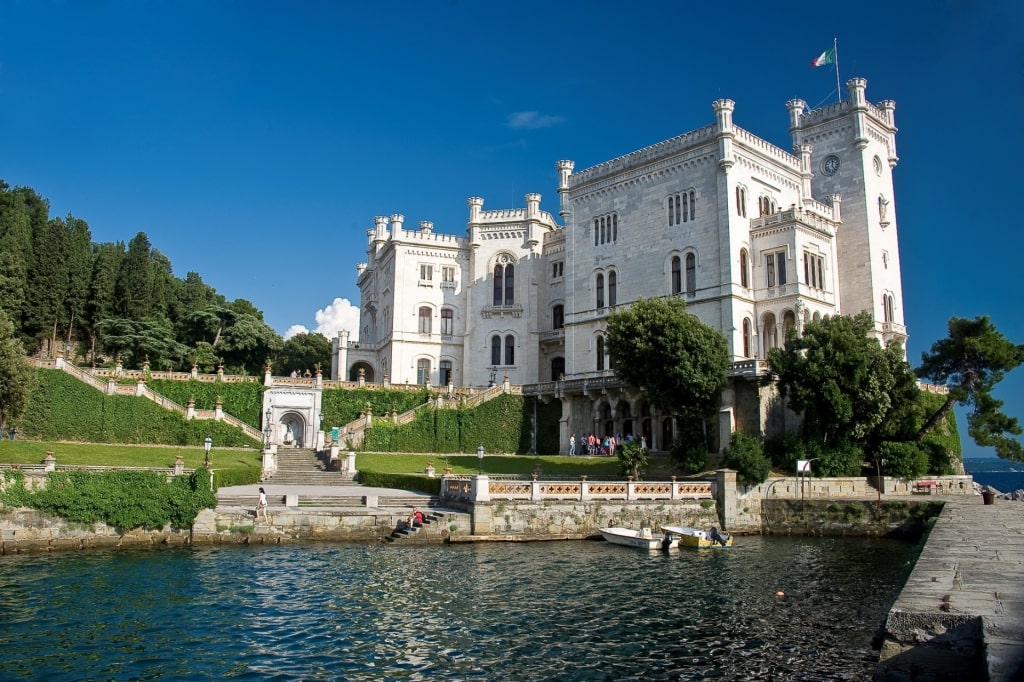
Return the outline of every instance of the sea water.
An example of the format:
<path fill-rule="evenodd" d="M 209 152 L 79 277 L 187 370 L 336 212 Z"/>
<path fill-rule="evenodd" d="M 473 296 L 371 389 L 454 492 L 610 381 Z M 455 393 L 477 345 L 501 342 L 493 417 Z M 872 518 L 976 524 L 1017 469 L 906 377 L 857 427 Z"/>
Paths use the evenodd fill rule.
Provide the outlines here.
<path fill-rule="evenodd" d="M 733 549 L 648 552 L 593 541 L 431 546 L 372 544 L 189 547 L 140 550 L 109 550 L 0 557 L 0 679 L 7 680 L 702 680 L 868 680 L 877 656 L 869 644 L 912 568 L 920 547 L 895 540 L 767 537 L 740 537 Z"/>
<path fill-rule="evenodd" d="M 965 470 L 973 477 L 975 482 L 983 486 L 990 486 L 1003 493 L 1011 493 L 1015 491 L 1024 489 L 1024 463 L 995 458 L 969 458 L 964 460 Z"/>

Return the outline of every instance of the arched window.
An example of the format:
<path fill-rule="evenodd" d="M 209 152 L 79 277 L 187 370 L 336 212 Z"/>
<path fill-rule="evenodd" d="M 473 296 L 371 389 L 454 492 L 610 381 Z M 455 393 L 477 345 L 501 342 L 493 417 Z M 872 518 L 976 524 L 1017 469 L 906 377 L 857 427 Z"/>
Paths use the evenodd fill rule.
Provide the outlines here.
<path fill-rule="evenodd" d="M 501 337 L 496 334 L 491 339 L 491 364 L 496 366 L 501 364 Z"/>
<path fill-rule="evenodd" d="M 597 274 L 595 281 L 595 300 L 596 308 L 600 309 L 604 308 L 605 304 L 604 278 L 604 274 Z"/>
<path fill-rule="evenodd" d="M 454 312 L 452 308 L 443 308 L 441 312 L 441 335 L 450 336 L 454 334 L 454 322 L 453 324 Z"/>
<path fill-rule="evenodd" d="M 598 336 L 596 340 L 596 351 L 597 355 L 596 362 L 596 369 L 602 372 L 605 368 L 605 344 L 603 336 Z"/>
<path fill-rule="evenodd" d="M 608 273 L 608 305 L 613 308 L 616 304 L 617 298 L 617 272 L 613 270 Z"/>
<path fill-rule="evenodd" d="M 432 312 L 429 307 L 419 307 L 419 333 L 424 334 L 431 334 L 431 322 Z"/>
<path fill-rule="evenodd" d="M 746 217 L 747 213 L 746 208 L 746 195 L 745 188 L 738 186 L 736 188 L 736 203 L 737 215 L 740 217 Z"/>
<path fill-rule="evenodd" d="M 883 294 L 883 318 L 885 323 L 890 323 L 895 321 L 894 314 L 894 297 L 890 294 Z"/>
<path fill-rule="evenodd" d="M 681 293 L 682 289 L 681 259 L 677 256 L 673 256 L 671 263 L 671 293 L 675 295 Z"/>
<path fill-rule="evenodd" d="M 792 310 L 788 310 L 784 313 L 783 320 L 783 339 L 787 338 L 790 329 L 796 327 L 796 316 Z"/>
<path fill-rule="evenodd" d="M 494 273 L 493 305 L 504 305 L 509 306 L 514 304 L 514 264 L 510 263 L 504 264 L 495 264 Z"/>
<path fill-rule="evenodd" d="M 611 231 L 611 242 L 617 242 L 617 214 L 612 214 L 611 219 L 612 230 Z"/>
<path fill-rule="evenodd" d="M 513 335 L 510 334 L 505 337 L 505 364 L 510 366 L 515 364 L 515 341 Z"/>
<path fill-rule="evenodd" d="M 552 330 L 562 329 L 564 326 L 564 305 L 559 304 L 552 307 Z"/>
<path fill-rule="evenodd" d="M 748 260 L 747 249 L 741 249 L 740 254 L 740 283 L 742 287 L 747 288 L 749 287 Z"/>
<path fill-rule="evenodd" d="M 675 195 L 668 197 L 668 224 L 671 228 L 678 220 L 676 216 L 676 210 Z"/>
<path fill-rule="evenodd" d="M 747 358 L 751 357 L 751 324 L 749 318 L 744 318 L 742 324 L 743 357 Z"/>
<path fill-rule="evenodd" d="M 594 231 L 594 244 L 596 247 L 599 243 L 599 230 L 600 220 L 596 217 L 594 220 L 593 233 Z"/>
<path fill-rule="evenodd" d="M 420 359 L 417 363 L 417 383 L 420 385 L 425 385 L 429 383 L 431 371 L 431 363 L 429 359 Z"/>
<path fill-rule="evenodd" d="M 690 295 L 694 294 L 696 290 L 696 264 L 695 254 L 689 252 L 686 256 L 686 293 Z"/>

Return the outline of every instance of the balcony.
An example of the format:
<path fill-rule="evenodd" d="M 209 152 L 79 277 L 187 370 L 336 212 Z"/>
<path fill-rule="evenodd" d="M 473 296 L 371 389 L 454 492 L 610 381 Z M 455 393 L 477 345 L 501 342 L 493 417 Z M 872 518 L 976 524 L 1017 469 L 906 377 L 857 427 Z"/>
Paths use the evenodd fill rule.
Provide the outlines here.
<path fill-rule="evenodd" d="M 507 316 L 515 318 L 521 318 L 523 313 L 523 306 L 518 304 L 510 305 L 494 305 L 486 306 L 481 310 L 482 317 L 489 319 L 493 317 L 503 317 Z"/>

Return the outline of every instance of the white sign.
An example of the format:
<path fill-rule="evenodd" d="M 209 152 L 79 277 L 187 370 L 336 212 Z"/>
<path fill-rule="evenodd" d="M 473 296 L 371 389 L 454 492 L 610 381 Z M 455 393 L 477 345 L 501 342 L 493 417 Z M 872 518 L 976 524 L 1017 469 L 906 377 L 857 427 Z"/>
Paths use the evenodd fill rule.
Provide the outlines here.
<path fill-rule="evenodd" d="M 811 460 L 797 460 L 797 474 L 806 473 L 811 473 Z"/>

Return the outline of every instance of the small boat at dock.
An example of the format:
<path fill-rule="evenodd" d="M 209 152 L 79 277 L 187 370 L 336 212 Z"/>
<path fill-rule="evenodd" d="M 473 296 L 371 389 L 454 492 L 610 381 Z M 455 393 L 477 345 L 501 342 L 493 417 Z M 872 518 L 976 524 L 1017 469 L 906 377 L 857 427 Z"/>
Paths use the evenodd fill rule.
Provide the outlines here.
<path fill-rule="evenodd" d="M 708 548 L 722 548 L 733 547 L 733 534 L 722 534 L 714 525 L 707 531 L 695 527 L 674 526 L 662 526 L 661 530 L 668 536 L 675 536 L 677 542 L 676 546 L 683 547 Z"/>
<path fill-rule="evenodd" d="M 644 527 L 639 530 L 619 527 L 599 528 L 599 531 L 605 540 L 613 544 L 649 550 L 670 549 L 676 547 L 678 538 L 667 533 L 663 535 L 659 534 L 655 535 L 650 528 Z"/>

